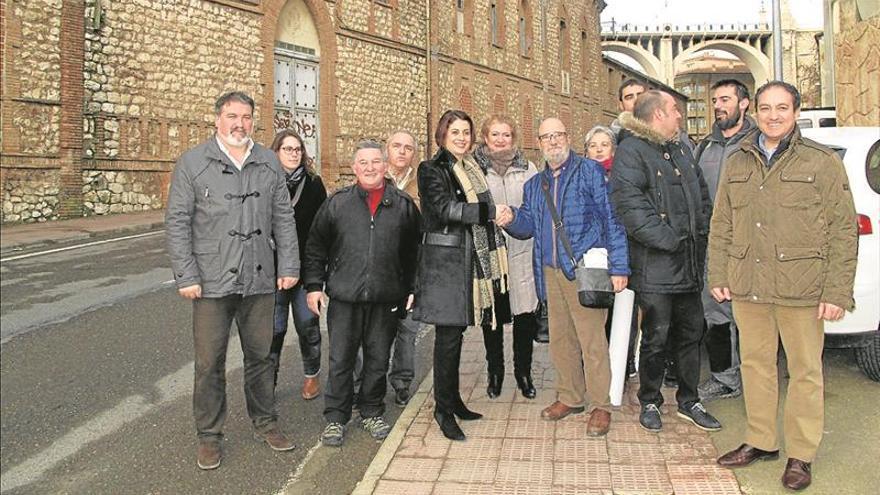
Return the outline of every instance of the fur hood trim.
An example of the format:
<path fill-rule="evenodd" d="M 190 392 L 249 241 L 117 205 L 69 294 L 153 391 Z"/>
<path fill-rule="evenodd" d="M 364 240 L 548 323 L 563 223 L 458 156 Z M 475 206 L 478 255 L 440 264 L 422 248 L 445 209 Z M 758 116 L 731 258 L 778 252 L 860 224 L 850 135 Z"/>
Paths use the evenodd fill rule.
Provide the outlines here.
<path fill-rule="evenodd" d="M 671 141 L 675 141 L 677 139 L 669 139 L 664 137 L 647 123 L 637 118 L 630 112 L 622 112 L 619 117 L 619 121 L 622 128 L 627 130 L 636 137 L 661 146 Z"/>

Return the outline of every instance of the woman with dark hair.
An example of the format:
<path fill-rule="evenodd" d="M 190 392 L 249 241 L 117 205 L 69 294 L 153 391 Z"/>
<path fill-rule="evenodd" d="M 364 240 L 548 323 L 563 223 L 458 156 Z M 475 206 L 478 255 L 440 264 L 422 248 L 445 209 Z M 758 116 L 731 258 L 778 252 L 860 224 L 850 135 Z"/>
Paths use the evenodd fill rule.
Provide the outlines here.
<path fill-rule="evenodd" d="M 321 337 L 318 316 L 310 311 L 306 303 L 306 292 L 301 281 L 292 288 L 276 291 L 274 330 L 270 353 L 275 365 L 275 385 L 280 365 L 280 355 L 287 330 L 289 314 L 292 308 L 294 323 L 298 336 L 304 371 L 304 380 L 301 392 L 302 399 L 311 400 L 320 394 Z M 308 235 L 312 222 L 319 208 L 327 196 L 322 180 L 313 167 L 301 136 L 291 129 L 284 129 L 276 135 L 271 146 L 277 155 L 284 171 L 292 204 L 294 208 L 300 259 L 303 259 Z"/>
<path fill-rule="evenodd" d="M 459 388 L 459 368 L 464 330 L 471 325 L 494 324 L 496 304 L 495 293 L 507 293 L 507 257 L 503 236 L 493 220 L 509 221 L 512 215 L 508 206 L 494 204 L 484 175 L 469 153 L 473 142 L 474 127 L 472 119 L 461 110 L 448 110 L 440 119 L 434 136 L 439 150 L 430 160 L 420 163 L 417 176 L 423 216 L 423 239 L 420 251 L 414 315 L 415 320 L 435 325 L 434 374 L 435 419 L 446 437 L 453 440 L 465 440 L 465 436 L 455 419 L 470 420 L 480 419 L 483 415 L 469 410 L 462 400 Z"/>
<path fill-rule="evenodd" d="M 503 324 L 513 320 L 513 347 L 514 377 L 523 396 L 529 399 L 535 398 L 536 393 L 531 374 L 533 342 L 537 328 L 535 313 L 538 302 L 532 268 L 533 239 L 521 240 L 513 238 L 505 233 L 510 273 L 510 294 L 496 293 L 496 326 L 486 324 L 482 326 L 488 371 L 487 396 L 493 399 L 500 395 L 504 376 L 504 335 Z M 475 149 L 473 156 L 485 175 L 493 199 L 511 206 L 521 206 L 523 198 L 523 187 L 526 181 L 538 173 L 535 165 L 528 161 L 516 145 L 517 135 L 515 122 L 505 115 L 491 115 L 482 125 L 480 135 L 482 143 Z"/>

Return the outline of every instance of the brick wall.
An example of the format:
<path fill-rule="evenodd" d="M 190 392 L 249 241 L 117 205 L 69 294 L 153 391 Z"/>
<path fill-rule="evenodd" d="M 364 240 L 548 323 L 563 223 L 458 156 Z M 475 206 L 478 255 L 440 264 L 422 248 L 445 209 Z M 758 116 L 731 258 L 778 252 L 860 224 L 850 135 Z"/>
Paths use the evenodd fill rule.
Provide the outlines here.
<path fill-rule="evenodd" d="M 169 175 L 179 154 L 211 134 L 213 127 L 212 102 L 217 95 L 232 88 L 248 91 L 257 101 L 258 141 L 269 142 L 272 130 L 274 46 L 279 14 L 287 0 L 143 0 L 124 2 L 57 0 L 0 0 L 3 9 L 2 82 L 3 141 L 0 162 L 0 189 L 3 195 L 3 222 L 38 221 L 63 217 L 161 208 L 166 198 Z M 322 175 L 332 188 L 351 181 L 350 154 L 355 142 L 363 137 L 384 138 L 392 129 L 405 128 L 416 134 L 422 159 L 435 149 L 431 136 L 441 112 L 451 107 L 468 109 L 478 126 L 488 114 L 500 111 L 510 114 L 521 127 L 522 147 L 536 154 L 535 130 L 542 117 L 561 115 L 577 143 L 596 121 L 608 119 L 607 78 L 601 61 L 596 2 L 494 0 L 498 16 L 497 35 L 493 43 L 489 0 L 465 0 L 464 32 L 457 33 L 455 1 L 432 0 L 429 32 L 426 21 L 426 6 L 423 0 L 302 0 L 312 15 L 320 39 L 319 132 Z M 519 18 L 526 16 L 527 50 L 522 54 Z M 563 44 L 569 45 L 568 63 L 563 66 L 559 50 Z M 568 43 L 559 43 L 561 21 L 565 22 Z M 431 57 L 425 55 L 430 31 Z M 566 76 L 571 87 L 562 87 Z"/>

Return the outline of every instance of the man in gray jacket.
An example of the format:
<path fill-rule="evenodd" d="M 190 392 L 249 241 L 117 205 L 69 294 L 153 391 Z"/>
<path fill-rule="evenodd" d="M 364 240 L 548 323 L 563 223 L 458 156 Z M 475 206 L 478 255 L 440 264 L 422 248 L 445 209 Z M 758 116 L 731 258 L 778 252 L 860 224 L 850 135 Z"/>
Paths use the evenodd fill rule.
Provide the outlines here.
<path fill-rule="evenodd" d="M 215 102 L 216 134 L 182 155 L 174 169 L 166 214 L 167 245 L 178 290 L 181 296 L 192 301 L 195 360 L 193 407 L 198 439 L 197 463 L 200 469 L 216 469 L 221 461 L 222 429 L 226 414 L 225 363 L 231 323 L 235 318 L 244 358 L 245 396 L 256 437 L 277 451 L 292 450 L 294 445 L 277 426 L 273 380 L 273 364 L 270 353 L 273 330 L 274 291 L 294 286 L 300 274 L 295 221 L 283 173 L 275 153 L 252 141 L 254 101 L 243 92 L 229 92 Z M 277 250 L 277 270 L 273 254 L 273 243 Z"/>
<path fill-rule="evenodd" d="M 697 149 L 696 158 L 706 180 L 710 196 L 713 203 L 725 160 L 738 146 L 743 137 L 756 128 L 754 120 L 746 115 L 750 102 L 748 88 L 736 79 L 724 79 L 717 82 L 711 87 L 715 118 L 712 133 L 702 140 Z M 704 285 L 702 297 L 707 328 L 706 343 L 709 355 L 710 377 L 697 388 L 702 401 L 741 396 L 742 392 L 737 326 L 733 318 L 730 301 L 718 302 L 711 296 L 708 285 Z"/>

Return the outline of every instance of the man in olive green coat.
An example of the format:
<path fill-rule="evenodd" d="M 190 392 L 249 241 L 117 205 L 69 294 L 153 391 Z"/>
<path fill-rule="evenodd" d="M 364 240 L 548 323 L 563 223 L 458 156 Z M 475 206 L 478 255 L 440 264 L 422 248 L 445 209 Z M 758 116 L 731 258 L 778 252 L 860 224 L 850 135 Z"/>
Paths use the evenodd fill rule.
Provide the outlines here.
<path fill-rule="evenodd" d="M 745 444 L 717 459 L 719 464 L 729 467 L 743 467 L 757 460 L 778 459 L 777 404 L 777 344 L 781 338 L 790 376 L 784 414 L 784 438 L 788 461 L 781 480 L 785 487 L 796 491 L 805 488 L 811 483 L 811 465 L 821 440 L 824 423 L 824 395 L 822 361 L 825 320 L 836 321 L 854 307 L 853 288 L 857 256 L 856 216 L 845 169 L 834 151 L 802 137 L 796 125 L 801 96 L 791 84 L 771 80 L 756 92 L 758 131 L 742 139 L 741 148 L 730 155 L 719 183 L 709 237 L 709 282 L 713 297 L 719 301 L 732 299 L 734 317 L 740 326 L 742 373 L 747 420 Z"/>

